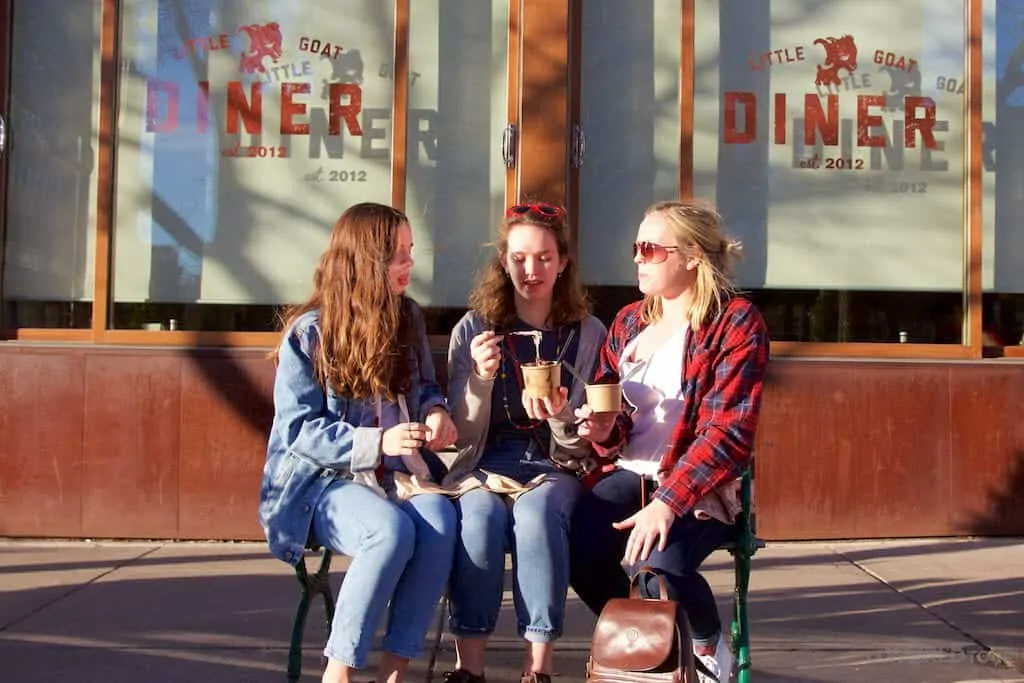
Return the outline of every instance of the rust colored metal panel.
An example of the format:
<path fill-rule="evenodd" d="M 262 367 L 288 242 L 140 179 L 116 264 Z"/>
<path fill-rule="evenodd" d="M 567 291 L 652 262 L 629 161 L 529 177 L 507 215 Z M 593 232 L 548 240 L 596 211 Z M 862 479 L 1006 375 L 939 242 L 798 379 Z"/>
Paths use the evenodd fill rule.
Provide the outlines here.
<path fill-rule="evenodd" d="M 525 0 L 521 16 L 521 65 L 520 154 L 517 164 L 519 176 L 519 200 L 543 200 L 563 204 L 567 201 L 566 182 L 568 153 L 567 140 L 569 126 L 568 115 L 569 13 L 569 0 Z"/>
<path fill-rule="evenodd" d="M 183 538 L 224 538 L 257 540 L 263 537 L 257 521 L 257 505 L 268 432 L 273 417 L 272 390 L 274 365 L 260 353 L 197 353 L 184 359 L 182 367 L 182 399 L 180 495 L 180 518 L 179 535 Z"/>
<path fill-rule="evenodd" d="M 85 355 L 76 350 L 32 351 L 1 349 L 0 354 L 0 535 L 44 537 L 81 535 L 82 453 Z"/>
<path fill-rule="evenodd" d="M 258 350 L 125 349 L 94 347 L 0 345 L 0 536 L 161 536 L 174 538 L 261 539 L 256 513 L 267 431 L 272 417 L 273 364 Z M 1024 425 L 1019 416 L 1024 400 L 1024 363 L 1008 360 L 959 363 L 776 359 L 771 366 L 758 438 L 757 506 L 760 535 L 773 540 L 1024 533 Z M 443 374 L 443 352 L 438 348 L 439 373 Z"/>
<path fill-rule="evenodd" d="M 178 482 L 181 414 L 180 372 L 181 360 L 176 354 L 159 353 L 94 353 L 88 357 L 86 367 L 82 511 L 82 531 L 86 536 L 96 537 L 174 538 L 178 531 Z"/>
<path fill-rule="evenodd" d="M 908 364 L 774 361 L 771 367 L 759 431 L 756 477 L 759 533 L 769 539 L 815 539 L 948 535 L 951 445 L 949 431 L 948 367 L 935 364 Z"/>
<path fill-rule="evenodd" d="M 997 535 L 1024 535 L 1024 411 L 1024 364 L 1000 362 L 980 367 L 951 368 L 952 436 L 954 457 L 950 494 L 953 513 L 952 532 L 960 534 Z"/>

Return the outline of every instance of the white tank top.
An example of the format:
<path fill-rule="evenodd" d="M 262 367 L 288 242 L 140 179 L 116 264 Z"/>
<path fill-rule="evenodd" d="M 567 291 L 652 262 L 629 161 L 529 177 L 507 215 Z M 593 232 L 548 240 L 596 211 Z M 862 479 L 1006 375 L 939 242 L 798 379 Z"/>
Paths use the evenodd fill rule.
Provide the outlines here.
<path fill-rule="evenodd" d="M 626 360 L 633 355 L 639 336 L 628 344 L 622 354 L 619 369 L 620 377 L 626 378 L 622 387 L 624 398 L 636 409 L 632 415 L 633 425 L 626 448 L 618 461 L 619 466 L 644 476 L 656 476 L 662 456 L 668 451 L 671 435 L 681 415 L 683 402 L 682 383 L 683 362 L 688 326 L 683 326 L 653 352 L 649 359 L 637 361 Z"/>

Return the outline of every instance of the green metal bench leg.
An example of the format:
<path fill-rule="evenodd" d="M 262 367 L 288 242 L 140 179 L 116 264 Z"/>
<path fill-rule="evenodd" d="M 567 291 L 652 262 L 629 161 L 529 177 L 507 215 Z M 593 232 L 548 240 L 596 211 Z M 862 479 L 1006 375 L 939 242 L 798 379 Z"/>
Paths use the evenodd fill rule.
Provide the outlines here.
<path fill-rule="evenodd" d="M 316 595 L 322 595 L 325 606 L 327 627 L 329 632 L 334 618 L 335 604 L 329 581 L 329 573 L 332 555 L 328 549 L 324 548 L 319 568 L 312 576 L 307 571 L 304 557 L 294 569 L 301 588 L 301 596 L 292 630 L 287 669 L 287 680 L 291 683 L 297 683 L 301 676 L 303 635 L 310 605 Z"/>
<path fill-rule="evenodd" d="M 749 627 L 747 615 L 747 597 L 751 564 L 749 555 L 739 549 L 734 556 L 735 575 L 734 610 L 731 632 L 732 638 L 732 649 L 737 660 L 736 675 L 737 683 L 749 683 L 751 679 L 751 663 L 749 641 Z"/>
<path fill-rule="evenodd" d="M 436 626 L 435 633 L 431 648 L 426 670 L 426 683 L 431 683 L 435 671 L 436 663 L 440 649 L 443 633 L 445 619 L 449 606 L 447 595 L 441 601 Z"/>

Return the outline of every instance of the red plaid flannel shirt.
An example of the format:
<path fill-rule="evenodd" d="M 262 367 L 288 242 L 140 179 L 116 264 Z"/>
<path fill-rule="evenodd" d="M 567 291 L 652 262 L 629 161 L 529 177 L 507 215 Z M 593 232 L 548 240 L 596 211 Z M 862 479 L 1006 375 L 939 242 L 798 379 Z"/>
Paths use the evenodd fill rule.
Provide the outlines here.
<path fill-rule="evenodd" d="M 769 339 L 766 324 L 757 309 L 746 299 L 735 297 L 727 302 L 721 315 L 695 332 L 688 332 L 682 378 L 683 398 L 682 414 L 672 433 L 670 448 L 659 464 L 662 483 L 654 495 L 680 516 L 686 514 L 708 493 L 742 475 L 751 457 L 759 412 L 764 375 L 769 355 Z M 621 350 L 644 329 L 640 314 L 642 301 L 623 307 L 613 322 L 597 363 L 595 378 L 617 376 Z M 627 442 L 632 423 L 625 410 L 617 419 L 609 440 L 595 446 L 598 455 L 609 460 L 617 456 Z"/>

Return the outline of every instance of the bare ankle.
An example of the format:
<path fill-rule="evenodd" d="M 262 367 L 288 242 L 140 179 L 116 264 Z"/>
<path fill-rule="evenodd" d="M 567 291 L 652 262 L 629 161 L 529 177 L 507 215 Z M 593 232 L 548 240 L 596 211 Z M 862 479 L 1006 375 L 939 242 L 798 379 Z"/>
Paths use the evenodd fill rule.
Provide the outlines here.
<path fill-rule="evenodd" d="M 351 683 L 351 675 L 352 669 L 340 661 L 329 658 L 322 677 L 322 683 Z"/>

